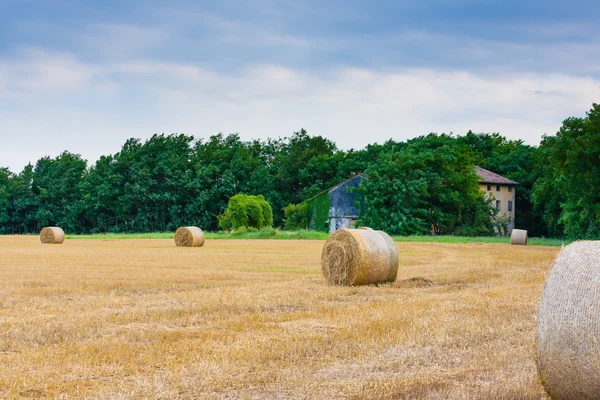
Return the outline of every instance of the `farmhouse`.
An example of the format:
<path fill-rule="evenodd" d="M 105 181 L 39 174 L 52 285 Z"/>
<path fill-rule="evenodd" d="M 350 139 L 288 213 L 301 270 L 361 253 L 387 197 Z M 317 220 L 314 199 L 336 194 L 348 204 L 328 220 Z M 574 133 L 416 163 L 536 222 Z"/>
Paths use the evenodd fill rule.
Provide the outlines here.
<path fill-rule="evenodd" d="M 476 166 L 476 172 L 479 177 L 478 182 L 482 191 L 483 191 L 489 196 L 490 200 L 497 208 L 499 217 L 505 217 L 508 221 L 508 228 L 510 232 L 514 226 L 515 214 L 515 196 L 516 192 L 515 188 L 518 183 L 486 169 Z"/>

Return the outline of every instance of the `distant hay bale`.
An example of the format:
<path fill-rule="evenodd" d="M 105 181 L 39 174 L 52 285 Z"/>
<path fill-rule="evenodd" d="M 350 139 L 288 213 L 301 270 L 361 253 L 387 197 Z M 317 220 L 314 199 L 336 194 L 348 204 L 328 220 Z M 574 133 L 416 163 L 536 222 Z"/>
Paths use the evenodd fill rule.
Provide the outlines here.
<path fill-rule="evenodd" d="M 65 234 L 63 230 L 59 227 L 44 227 L 40 233 L 40 240 L 42 244 L 62 244 L 65 238 Z"/>
<path fill-rule="evenodd" d="M 176 230 L 175 236 L 174 240 L 177 247 L 202 247 L 205 241 L 205 237 L 203 232 L 200 228 L 193 226 L 186 227 L 181 227 Z"/>
<path fill-rule="evenodd" d="M 398 270 L 398 254 L 395 244 L 389 235 L 381 231 L 361 229 L 340 229 L 331 235 L 324 245 L 321 259 L 322 271 L 329 284 L 349 286 L 390 282 L 395 281 Z"/>
<path fill-rule="evenodd" d="M 545 389 L 553 399 L 600 399 L 600 298 L 599 293 L 600 283 L 600 241 L 579 241 L 571 244 L 563 248 L 554 261 L 541 298 L 537 329 L 537 356 L 538 372 Z"/>
<path fill-rule="evenodd" d="M 513 229 L 511 234 L 510 243 L 512 245 L 527 245 L 528 238 L 528 234 L 527 230 L 515 229 Z"/>

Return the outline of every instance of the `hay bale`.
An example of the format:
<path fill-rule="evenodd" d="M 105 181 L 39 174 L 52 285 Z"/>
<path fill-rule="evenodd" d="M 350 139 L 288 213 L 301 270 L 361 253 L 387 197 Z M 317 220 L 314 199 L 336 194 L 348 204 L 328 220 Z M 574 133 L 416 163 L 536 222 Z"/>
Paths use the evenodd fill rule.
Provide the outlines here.
<path fill-rule="evenodd" d="M 398 270 L 398 254 L 395 244 L 389 235 L 382 231 L 354 229 L 340 229 L 331 235 L 323 248 L 321 261 L 323 273 L 329 284 L 347 286 L 391 282 L 395 281 Z"/>
<path fill-rule="evenodd" d="M 40 233 L 40 240 L 42 244 L 62 244 L 65 238 L 65 234 L 63 230 L 59 227 L 44 227 Z"/>
<path fill-rule="evenodd" d="M 564 247 L 554 261 L 541 298 L 537 329 L 537 356 L 538 372 L 545 389 L 553 399 L 600 399 L 600 241 L 580 241 Z"/>
<path fill-rule="evenodd" d="M 357 229 L 362 230 L 373 230 L 372 228 L 368 227 L 360 227 Z"/>
<path fill-rule="evenodd" d="M 174 239 L 177 247 L 202 247 L 205 241 L 205 237 L 203 232 L 200 228 L 193 226 L 189 226 L 187 227 L 179 227 L 176 231 Z"/>
<path fill-rule="evenodd" d="M 528 234 L 527 230 L 515 229 L 513 229 L 511 234 L 510 243 L 512 245 L 527 245 L 528 235 Z"/>

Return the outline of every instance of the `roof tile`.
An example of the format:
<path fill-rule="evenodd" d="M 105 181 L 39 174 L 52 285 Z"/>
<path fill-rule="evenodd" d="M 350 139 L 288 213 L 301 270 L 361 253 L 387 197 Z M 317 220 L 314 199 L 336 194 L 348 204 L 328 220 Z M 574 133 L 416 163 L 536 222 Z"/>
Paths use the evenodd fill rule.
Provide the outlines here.
<path fill-rule="evenodd" d="M 499 175 L 493 172 L 477 166 L 475 166 L 476 172 L 480 179 L 477 182 L 482 183 L 501 184 L 514 185 L 518 184 L 518 183 L 509 179 Z"/>

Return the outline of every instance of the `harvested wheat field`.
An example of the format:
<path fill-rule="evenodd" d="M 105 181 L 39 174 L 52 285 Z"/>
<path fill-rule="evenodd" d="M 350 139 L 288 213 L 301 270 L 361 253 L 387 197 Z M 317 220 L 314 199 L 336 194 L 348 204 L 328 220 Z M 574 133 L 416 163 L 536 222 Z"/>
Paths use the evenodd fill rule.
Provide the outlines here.
<path fill-rule="evenodd" d="M 379 286 L 345 287 L 327 286 L 319 264 L 324 241 L 212 240 L 202 248 L 173 247 L 173 240 L 69 240 L 61 246 L 41 246 L 38 237 L 0 237 L 0 397 L 121 399 L 134 398 L 285 399 L 545 399 L 537 377 L 535 338 L 538 304 L 547 272 L 559 248 L 489 244 L 397 243 L 400 265 L 397 281 Z"/>

